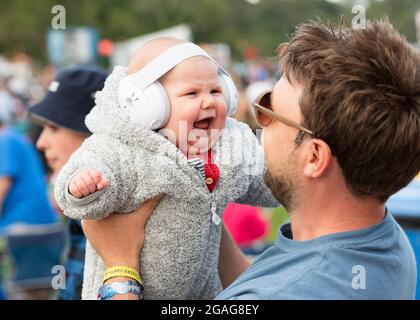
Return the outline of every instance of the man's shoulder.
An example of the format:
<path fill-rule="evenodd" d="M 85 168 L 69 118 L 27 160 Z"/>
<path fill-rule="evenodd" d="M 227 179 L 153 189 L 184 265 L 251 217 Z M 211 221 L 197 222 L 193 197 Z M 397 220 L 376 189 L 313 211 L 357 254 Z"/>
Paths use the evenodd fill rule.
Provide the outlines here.
<path fill-rule="evenodd" d="M 384 223 L 362 230 L 348 233 L 348 237 L 339 238 L 333 243 L 324 248 L 323 256 L 316 268 L 307 269 L 304 275 L 285 290 L 278 290 L 279 296 L 283 295 L 298 296 L 303 292 L 307 292 L 308 298 L 317 299 L 410 299 L 414 298 L 416 278 L 416 265 L 414 255 L 410 244 L 404 232 L 391 215 L 387 214 Z M 354 239 L 351 239 L 351 234 L 354 234 Z M 277 291 L 273 291 L 274 296 Z M 370 229 L 371 234 L 367 233 Z"/>
<path fill-rule="evenodd" d="M 309 246 L 303 250 L 289 250 L 290 248 L 278 243 L 260 256 L 249 269 L 221 297 L 226 298 L 232 298 L 253 295 L 264 299 L 414 299 L 416 276 L 416 269 L 414 257 L 411 247 L 404 233 L 392 217 L 388 216 L 384 222 L 372 228 L 328 236 L 331 238 L 318 239 L 317 245 Z"/>

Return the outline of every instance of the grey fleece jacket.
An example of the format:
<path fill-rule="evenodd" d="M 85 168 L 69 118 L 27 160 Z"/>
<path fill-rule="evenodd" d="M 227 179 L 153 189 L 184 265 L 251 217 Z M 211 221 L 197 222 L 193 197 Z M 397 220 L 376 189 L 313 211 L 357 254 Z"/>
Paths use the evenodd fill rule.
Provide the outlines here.
<path fill-rule="evenodd" d="M 127 111 L 119 107 L 117 97 L 119 81 L 126 76 L 124 67 L 116 67 L 106 81 L 104 89 L 96 94 L 96 105 L 86 119 L 86 125 L 93 133 L 72 156 L 60 172 L 56 180 L 55 195 L 58 203 L 68 217 L 76 219 L 100 219 L 113 212 L 130 213 L 147 200 L 161 194 L 165 194 L 146 225 L 144 247 L 141 254 L 141 273 L 145 288 L 145 299 L 213 299 L 222 289 L 218 273 L 218 260 L 221 229 L 220 217 L 223 210 L 230 201 L 274 208 L 279 205 L 262 180 L 265 164 L 262 149 L 249 127 L 229 118 L 222 136 L 214 148 L 214 162 L 219 166 L 220 176 L 215 189 L 210 193 L 200 173 L 189 165 L 186 158 L 177 147 L 158 133 L 133 124 L 129 120 Z M 100 170 L 110 181 L 108 188 L 78 200 L 68 193 L 68 183 L 73 176 L 85 168 Z M 86 252 L 82 299 L 95 299 L 104 274 L 104 263 L 88 242 Z"/>

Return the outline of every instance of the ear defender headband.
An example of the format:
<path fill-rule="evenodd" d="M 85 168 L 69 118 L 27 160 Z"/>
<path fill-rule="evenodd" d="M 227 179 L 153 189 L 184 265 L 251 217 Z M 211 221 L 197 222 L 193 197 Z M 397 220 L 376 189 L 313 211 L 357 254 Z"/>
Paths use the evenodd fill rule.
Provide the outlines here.
<path fill-rule="evenodd" d="M 227 114 L 230 116 L 236 112 L 238 101 L 238 94 L 233 81 L 227 72 L 210 57 L 205 51 L 195 44 L 189 43 L 183 43 L 174 46 L 165 51 L 136 73 L 129 75 L 121 80 L 119 85 L 118 100 L 120 108 L 128 109 L 130 120 L 152 130 L 156 130 L 165 126 L 169 119 L 170 113 L 170 103 L 166 91 L 158 79 L 168 72 L 177 65 L 187 59 L 197 56 L 203 56 L 208 58 L 215 63 L 217 67 L 218 79 L 227 107 Z"/>

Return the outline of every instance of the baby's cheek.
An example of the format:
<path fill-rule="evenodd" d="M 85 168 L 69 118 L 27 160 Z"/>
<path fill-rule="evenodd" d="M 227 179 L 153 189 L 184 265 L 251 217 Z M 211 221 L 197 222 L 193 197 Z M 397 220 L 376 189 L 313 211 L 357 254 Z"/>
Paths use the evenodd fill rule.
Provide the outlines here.
<path fill-rule="evenodd" d="M 222 130 L 226 127 L 227 116 L 226 113 L 223 115 L 219 115 L 215 121 L 212 129 L 219 130 L 221 131 Z"/>

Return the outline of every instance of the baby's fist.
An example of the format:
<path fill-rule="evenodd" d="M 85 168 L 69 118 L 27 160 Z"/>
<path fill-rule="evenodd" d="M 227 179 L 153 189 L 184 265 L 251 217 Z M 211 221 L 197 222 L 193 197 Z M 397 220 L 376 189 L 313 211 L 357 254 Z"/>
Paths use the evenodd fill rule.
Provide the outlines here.
<path fill-rule="evenodd" d="M 77 198 L 81 198 L 89 195 L 101 190 L 105 188 L 109 185 L 109 181 L 98 171 L 93 169 L 87 169 L 82 171 L 72 178 L 69 185 L 69 190 L 70 194 Z"/>

